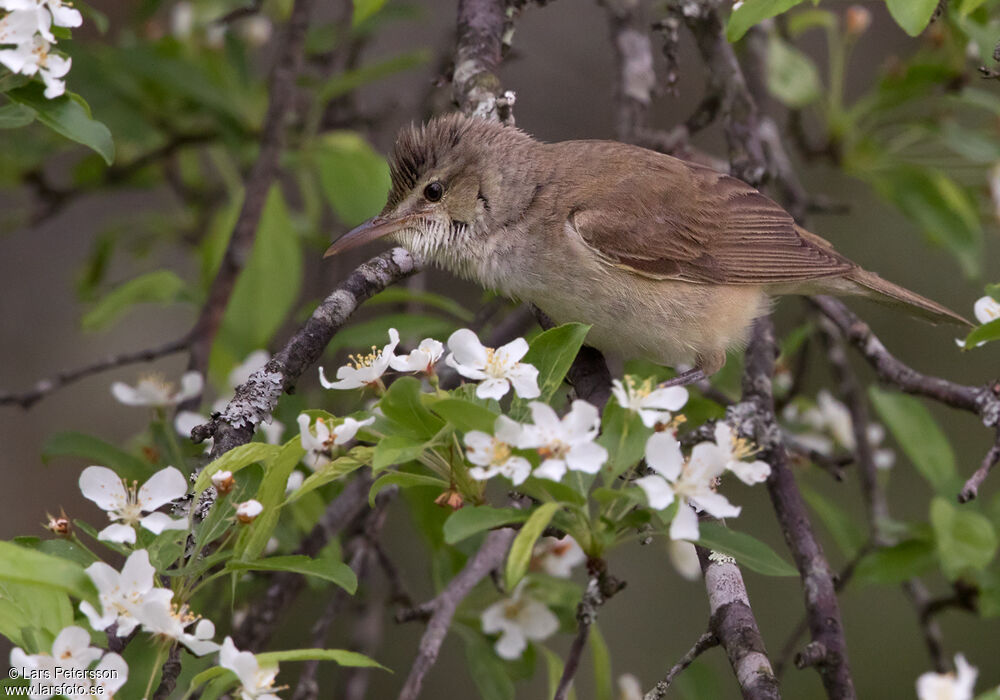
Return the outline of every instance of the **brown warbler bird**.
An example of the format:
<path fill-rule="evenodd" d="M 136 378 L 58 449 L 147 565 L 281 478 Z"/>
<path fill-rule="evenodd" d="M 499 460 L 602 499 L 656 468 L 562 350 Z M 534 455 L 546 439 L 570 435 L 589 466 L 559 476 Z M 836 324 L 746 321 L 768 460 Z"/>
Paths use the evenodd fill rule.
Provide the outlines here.
<path fill-rule="evenodd" d="M 592 325 L 586 342 L 602 351 L 642 358 L 667 366 L 694 365 L 669 383 L 691 383 L 722 369 L 728 349 L 744 345 L 753 319 L 767 313 L 771 296 L 791 294 L 862 295 L 927 319 L 968 325 L 968 321 L 949 309 L 863 269 L 835 251 L 830 243 L 798 226 L 782 207 L 737 178 L 663 154 L 618 142 L 589 140 L 542 144 L 517 128 L 453 113 L 401 131 L 390 160 L 391 188 L 383 213 L 342 236 L 325 252 L 328 257 L 385 236 L 440 266 L 508 296 L 533 303 L 557 323 L 580 322 Z"/>

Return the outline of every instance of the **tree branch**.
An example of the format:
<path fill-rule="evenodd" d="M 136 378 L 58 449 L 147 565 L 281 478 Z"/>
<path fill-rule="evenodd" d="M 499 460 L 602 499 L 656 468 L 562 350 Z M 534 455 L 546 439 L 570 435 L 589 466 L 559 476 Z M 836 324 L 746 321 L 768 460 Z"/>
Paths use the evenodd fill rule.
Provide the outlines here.
<path fill-rule="evenodd" d="M 796 486 L 775 416 L 771 383 L 776 349 L 773 327 L 770 318 L 766 317 L 756 321 L 746 357 L 746 367 L 743 380 L 743 405 L 729 411 L 732 422 L 739 426 L 739 432 L 753 438 L 761 449 L 760 457 L 771 465 L 771 474 L 767 481 L 768 491 L 785 538 L 793 555 L 803 583 L 806 607 L 812 641 L 822 647 L 823 653 L 816 663 L 829 698 L 840 700 L 856 697 L 850 670 L 837 597 L 829 565 L 812 529 L 804 502 Z"/>
<path fill-rule="evenodd" d="M 744 697 L 748 699 L 776 699 L 780 697 L 778 685 L 750 604 L 740 569 L 733 558 L 697 546 L 698 556 L 702 569 L 710 606 L 709 632 L 724 647 Z"/>
<path fill-rule="evenodd" d="M 720 641 L 713 632 L 709 631 L 701 635 L 694 645 L 668 672 L 664 679 L 658 682 L 655 687 L 644 695 L 643 700 L 663 700 L 673 680 L 699 656 L 707 650 L 719 645 Z"/>

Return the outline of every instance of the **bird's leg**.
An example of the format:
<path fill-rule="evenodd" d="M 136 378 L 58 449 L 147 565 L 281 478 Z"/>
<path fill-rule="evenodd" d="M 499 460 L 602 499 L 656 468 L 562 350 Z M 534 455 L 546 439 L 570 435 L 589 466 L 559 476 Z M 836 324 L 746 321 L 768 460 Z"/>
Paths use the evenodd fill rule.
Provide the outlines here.
<path fill-rule="evenodd" d="M 680 373 L 676 376 L 659 384 L 657 388 L 662 388 L 678 386 L 685 386 L 693 384 L 703 380 L 707 380 L 708 376 L 702 368 L 696 367 Z"/>

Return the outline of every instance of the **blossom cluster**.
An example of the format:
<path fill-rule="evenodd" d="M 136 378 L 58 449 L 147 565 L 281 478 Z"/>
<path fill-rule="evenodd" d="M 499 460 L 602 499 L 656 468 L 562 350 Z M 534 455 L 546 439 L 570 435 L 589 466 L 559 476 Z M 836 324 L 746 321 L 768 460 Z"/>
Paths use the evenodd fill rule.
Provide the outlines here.
<path fill-rule="evenodd" d="M 44 96 L 51 99 L 64 94 L 65 86 L 63 79 L 70 69 L 72 60 L 54 52 L 53 47 L 56 42 L 52 27 L 78 27 L 83 23 L 80 12 L 61 0 L 0 0 L 0 9 L 7 12 L 0 19 L 0 44 L 12 47 L 0 49 L 0 63 L 13 72 L 29 76 L 39 74 L 45 85 Z"/>

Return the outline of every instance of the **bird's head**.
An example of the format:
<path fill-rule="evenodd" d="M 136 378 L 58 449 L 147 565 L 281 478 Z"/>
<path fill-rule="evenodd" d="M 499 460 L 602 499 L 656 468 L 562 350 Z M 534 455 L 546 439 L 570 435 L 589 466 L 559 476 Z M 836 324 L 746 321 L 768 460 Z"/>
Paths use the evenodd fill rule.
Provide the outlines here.
<path fill-rule="evenodd" d="M 504 198 L 511 187 L 497 163 L 497 156 L 530 142 L 530 138 L 515 128 L 459 114 L 452 114 L 434 119 L 422 126 L 409 126 L 400 132 L 390 159 L 391 188 L 386 206 L 380 214 L 339 238 L 326 252 L 326 258 L 383 237 L 389 237 L 419 254 L 432 259 L 460 255 L 465 244 L 487 234 L 494 220 L 490 208 Z"/>

